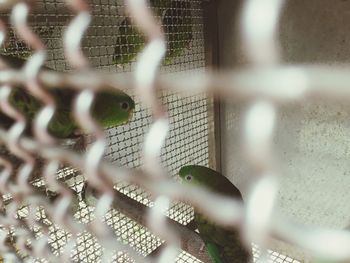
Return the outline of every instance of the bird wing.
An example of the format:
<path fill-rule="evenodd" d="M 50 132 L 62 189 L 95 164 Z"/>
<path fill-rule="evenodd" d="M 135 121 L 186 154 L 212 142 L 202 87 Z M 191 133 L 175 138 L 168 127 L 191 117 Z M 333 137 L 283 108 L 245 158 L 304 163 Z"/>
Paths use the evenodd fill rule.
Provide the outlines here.
<path fill-rule="evenodd" d="M 235 262 L 244 263 L 249 261 L 251 254 L 243 244 L 241 240 L 241 236 L 237 230 L 229 228 L 225 228 L 216 224 L 214 224 L 208 220 L 200 214 L 196 213 L 195 216 L 195 222 L 199 232 L 201 236 L 205 243 L 216 245 L 219 252 L 220 258 L 222 263 L 229 262 Z M 215 252 L 212 253 L 216 256 Z"/>
<path fill-rule="evenodd" d="M 222 260 L 225 260 L 222 257 L 222 252 L 221 254 L 220 249 L 215 243 L 209 242 L 205 242 L 205 243 L 207 250 L 208 253 L 213 262 L 214 263 L 230 263 Z"/>

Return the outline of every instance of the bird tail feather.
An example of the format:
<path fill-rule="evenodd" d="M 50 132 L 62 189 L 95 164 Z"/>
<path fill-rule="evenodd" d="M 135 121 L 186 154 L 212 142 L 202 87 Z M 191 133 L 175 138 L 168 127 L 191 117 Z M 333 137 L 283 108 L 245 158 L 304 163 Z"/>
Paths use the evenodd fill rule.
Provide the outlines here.
<path fill-rule="evenodd" d="M 213 263 L 229 263 L 224 261 L 223 260 L 220 251 L 217 245 L 213 243 L 206 243 L 206 247 L 209 255 L 212 260 Z"/>

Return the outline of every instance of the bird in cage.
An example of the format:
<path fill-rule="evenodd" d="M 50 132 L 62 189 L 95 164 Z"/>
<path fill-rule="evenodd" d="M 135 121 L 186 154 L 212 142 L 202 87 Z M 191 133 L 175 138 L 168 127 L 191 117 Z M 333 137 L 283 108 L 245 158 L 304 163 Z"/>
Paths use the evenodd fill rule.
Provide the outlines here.
<path fill-rule="evenodd" d="M 102 91 L 97 93 L 91 110 L 91 114 L 100 125 L 104 128 L 110 128 L 127 123 L 131 119 L 135 107 L 135 103 L 131 97 L 125 93 L 119 90 Z M 49 91 L 54 98 L 56 103 L 56 111 L 48 126 L 48 130 L 51 135 L 60 139 L 67 139 L 77 137 L 83 134 L 73 116 L 73 100 L 78 93 L 68 87 L 58 87 Z M 26 117 L 30 125 L 44 104 L 31 95 L 24 86 L 16 85 L 13 89 L 9 98 L 10 103 Z M 18 69 L 24 65 L 26 61 L 17 57 L 6 55 L 1 55 L 0 58 L 6 62 L 10 66 Z M 0 116 L 1 124 L 7 129 L 14 123 L 9 117 L 2 113 Z M 44 70 L 52 70 L 46 67 L 43 67 Z M 31 134 L 31 129 L 26 132 Z"/>
<path fill-rule="evenodd" d="M 170 1 L 151 0 L 150 3 L 155 12 L 155 15 L 161 18 L 161 22 L 167 39 L 167 52 L 164 61 L 164 65 L 169 65 L 187 49 L 188 49 L 193 38 L 192 27 L 191 5 L 190 1 Z M 114 52 L 114 64 L 121 65 L 131 62 L 144 47 L 145 43 L 144 37 L 137 29 L 135 25 L 133 25 L 130 18 L 127 17 L 122 20 L 119 27 L 119 31 Z"/>
<path fill-rule="evenodd" d="M 28 59 L 32 54 L 32 53 L 31 49 L 25 41 L 20 38 L 11 30 L 10 30 L 7 37 L 6 38 L 2 48 L 5 54 L 6 53 L 13 53 L 17 54 L 14 56 L 24 59 Z M 47 45 L 50 39 L 54 38 L 56 33 L 56 36 L 59 35 L 59 27 L 51 26 L 47 26 L 46 24 L 40 27 L 39 27 L 36 33 L 40 36 L 41 40 Z M 5 19 L 4 23 L 9 24 L 6 20 L 8 19 Z"/>
<path fill-rule="evenodd" d="M 86 136 L 77 123 L 73 115 L 73 101 L 78 92 L 68 87 L 58 87 L 47 91 L 55 98 L 56 106 L 56 110 L 54 115 L 48 125 L 48 132 L 54 137 L 58 139 L 58 142 L 61 146 L 75 150 L 82 153 L 86 147 Z M 109 128 L 125 124 L 132 118 L 133 112 L 135 107 L 135 103 L 131 97 L 122 91 L 109 89 L 96 94 L 93 106 L 90 113 L 103 128 Z M 9 99 L 10 104 L 16 108 L 27 119 L 27 127 L 25 131 L 25 136 L 33 137 L 32 128 L 32 123 L 44 104 L 37 99 L 22 85 L 15 85 L 12 89 Z M 6 62 L 8 66 L 19 70 L 27 62 L 24 59 L 8 55 L 0 55 L 0 59 Z M 10 153 L 6 147 L 0 147 L 0 155 L 13 163 L 16 169 L 20 166 L 21 162 L 17 157 Z M 3 128 L 8 129 L 14 124 L 14 120 L 0 110 L 0 124 Z M 44 162 L 41 158 L 37 158 L 36 167 L 32 175 L 33 180 L 41 176 Z M 42 67 L 43 70 L 51 70 L 50 68 Z"/>
<path fill-rule="evenodd" d="M 208 254 L 212 260 L 213 263 L 250 262 L 252 255 L 244 245 L 241 240 L 240 234 L 237 229 L 233 229 L 221 226 L 210 221 L 205 215 L 195 211 L 194 223 L 199 232 L 199 233 L 205 244 Z M 180 169 L 179 174 L 181 181 L 187 184 L 203 187 L 215 193 L 234 198 L 242 201 L 242 196 L 239 190 L 223 175 L 207 167 L 195 165 L 188 165 L 190 166 L 185 166 Z"/>

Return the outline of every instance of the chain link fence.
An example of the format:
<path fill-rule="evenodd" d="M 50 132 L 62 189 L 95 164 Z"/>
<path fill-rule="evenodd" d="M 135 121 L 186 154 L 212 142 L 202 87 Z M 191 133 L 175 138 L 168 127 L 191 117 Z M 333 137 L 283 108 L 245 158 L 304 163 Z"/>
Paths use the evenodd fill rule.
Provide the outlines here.
<path fill-rule="evenodd" d="M 10 262 L 174 262 L 210 262 L 201 240 L 191 225 L 194 212 L 192 206 L 199 208 L 217 223 L 240 228 L 247 247 L 253 244 L 254 261 L 299 262 L 285 255 L 269 250 L 271 237 L 299 246 L 312 255 L 339 260 L 350 259 L 350 233 L 298 225 L 274 212 L 278 175 L 273 156 L 272 140 L 278 104 L 318 96 L 330 99 L 350 97 L 347 86 L 348 72 L 347 68 L 329 68 L 325 66 L 284 66 L 279 64 L 279 48 L 275 35 L 279 17 L 284 1 L 246 0 L 242 13 L 242 39 L 245 54 L 251 63 L 251 67 L 230 72 L 214 72 L 206 70 L 203 2 L 199 0 L 151 0 L 147 3 L 141 0 L 110 0 L 88 1 L 78 0 L 12 1 L 0 2 L 2 54 L 28 61 L 20 70 L 0 60 L 0 104 L 2 111 L 15 120 L 10 129 L 0 128 L 0 140 L 2 144 L 0 186 L 3 195 L 0 219 L 0 249 L 3 260 Z M 185 187 L 173 180 L 181 167 L 190 163 L 213 167 L 211 145 L 213 130 L 213 101 L 211 93 L 235 100 L 251 100 L 252 104 L 245 117 L 242 152 L 257 179 L 245 205 L 209 192 Z M 67 86 L 76 91 L 72 110 L 76 120 L 88 135 L 82 135 L 85 150 L 76 151 L 51 138 L 47 131 L 48 123 L 55 109 L 49 90 Z M 93 121 L 90 110 L 99 90 L 124 90 L 135 102 L 132 119 L 122 125 L 104 130 Z M 34 134 L 31 138 L 25 134 L 26 118 L 8 105 L 9 99 L 6 94 L 18 85 L 26 86 L 42 104 L 42 110 L 33 123 Z M 43 64 L 52 70 L 38 70 Z"/>

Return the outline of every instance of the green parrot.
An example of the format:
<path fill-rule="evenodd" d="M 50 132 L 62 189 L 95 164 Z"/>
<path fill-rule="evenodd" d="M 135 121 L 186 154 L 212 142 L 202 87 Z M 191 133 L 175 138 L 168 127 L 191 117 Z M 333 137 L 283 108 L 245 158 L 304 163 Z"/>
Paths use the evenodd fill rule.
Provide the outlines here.
<path fill-rule="evenodd" d="M 59 140 L 60 145 L 81 152 L 85 150 L 85 136 L 73 117 L 72 108 L 72 104 L 77 92 L 66 86 L 61 88 L 47 90 L 54 98 L 56 102 L 56 111 L 48 126 L 48 130 L 50 134 Z M 132 116 L 135 107 L 135 103 L 130 96 L 121 91 L 102 91 L 96 94 L 94 103 L 91 112 L 96 121 L 104 128 L 109 128 L 127 123 Z M 25 116 L 28 123 L 25 133 L 28 136 L 32 136 L 32 122 L 37 114 L 44 105 L 35 98 L 23 87 L 19 86 L 15 86 L 9 98 L 10 103 Z M 14 68 L 21 68 L 24 64 L 26 60 L 8 55 L 0 55 L 0 58 L 4 60 L 10 66 Z M 13 163 L 16 169 L 20 166 L 21 162 L 17 157 L 10 153 L 8 149 L 4 147 L 0 147 L 0 155 Z M 0 111 L 0 126 L 6 129 L 10 128 L 15 121 Z M 43 160 L 38 157 L 33 174 L 33 179 L 40 177 L 43 164 Z M 43 66 L 43 69 L 50 70 L 49 68 Z"/>
<path fill-rule="evenodd" d="M 206 216 L 195 211 L 194 223 L 198 230 L 200 235 L 204 242 L 209 255 L 211 258 L 213 263 L 233 263 L 235 262 L 240 263 L 249 262 L 252 257 L 251 252 L 242 244 L 240 236 L 237 230 L 220 226 L 210 221 Z M 203 166 L 193 165 L 181 167 L 179 172 L 179 176 L 182 182 L 190 185 L 194 185 L 206 188 L 216 193 L 242 200 L 242 197 L 240 192 L 226 177 L 211 169 Z"/>
<path fill-rule="evenodd" d="M 128 122 L 132 115 L 135 105 L 135 104 L 131 97 L 121 91 L 102 91 L 97 93 L 92 110 L 92 115 L 103 128 L 109 128 L 123 124 Z M 50 94 L 55 98 L 57 110 L 48 126 L 49 133 L 56 138 L 65 139 L 73 138 L 82 134 L 78 125 L 73 117 L 72 108 L 72 104 L 77 92 L 67 87 L 63 87 L 61 88 L 49 90 Z M 43 104 L 30 94 L 24 87 L 17 86 L 14 87 L 9 99 L 10 103 L 15 107 L 26 117 L 27 121 L 31 122 L 43 106 Z M 6 55 L 1 55 L 0 57 L 11 66 L 15 68 L 19 68 L 23 66 L 26 60 Z M 4 114 L 0 114 L 1 125 L 7 126 L 6 128 L 14 122 Z M 43 66 L 43 69 L 50 70 L 49 68 Z"/>
<path fill-rule="evenodd" d="M 162 21 L 163 26 L 167 37 L 167 52 L 163 63 L 166 65 L 173 63 L 174 59 L 181 55 L 185 49 L 189 49 L 191 42 L 193 38 L 193 30 L 192 28 L 193 20 L 191 12 L 191 1 L 171 1 L 171 8 L 167 9 L 163 16 Z"/>
<path fill-rule="evenodd" d="M 27 59 L 32 55 L 32 51 L 29 45 L 12 30 L 9 30 L 5 40 L 4 45 L 0 49 L 4 52 L 8 54 L 15 54 L 15 56 L 20 58 Z M 54 25 L 46 25 L 44 26 L 35 26 L 34 30 L 37 35 L 46 46 L 50 47 L 54 41 L 53 39 L 60 37 L 61 28 Z M 4 24 L 9 28 L 11 28 L 10 17 L 10 13 L 4 13 L 1 17 Z"/>
<path fill-rule="evenodd" d="M 179 56 L 183 52 L 185 48 L 189 48 L 191 42 L 193 38 L 192 31 L 192 17 L 190 8 L 192 4 L 188 1 L 175 1 L 169 0 L 165 1 L 159 0 L 150 0 L 151 7 L 154 9 L 156 15 L 161 17 L 162 24 L 167 38 L 167 53 L 164 62 L 165 65 L 171 64 L 175 58 Z M 114 52 L 114 63 L 119 65 L 128 63 L 134 59 L 143 48 L 145 43 L 143 35 L 138 30 L 136 26 L 131 23 L 130 18 L 126 17 L 120 24 L 119 31 Z"/>

